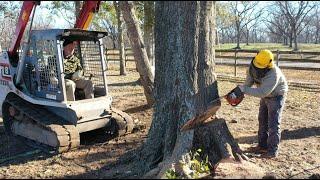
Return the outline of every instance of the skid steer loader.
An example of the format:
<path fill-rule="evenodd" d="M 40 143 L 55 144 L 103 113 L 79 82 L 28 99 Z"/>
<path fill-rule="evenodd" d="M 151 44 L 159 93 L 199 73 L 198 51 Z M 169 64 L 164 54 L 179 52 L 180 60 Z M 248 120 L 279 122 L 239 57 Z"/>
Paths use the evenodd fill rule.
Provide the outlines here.
<path fill-rule="evenodd" d="M 106 36 L 107 32 L 90 31 L 79 29 L 61 29 L 33 30 L 29 32 L 28 40 L 19 56 L 17 50 L 32 9 L 35 5 L 35 2 L 29 2 L 25 1 L 21 12 L 16 30 L 16 36 L 8 52 L 3 52 L 0 56 L 0 115 L 2 115 L 6 132 L 10 134 L 25 138 L 29 140 L 58 152 L 63 152 L 79 146 L 80 142 L 80 133 L 102 128 L 109 127 L 120 135 L 131 132 L 133 128 L 133 120 L 129 115 L 121 111 L 111 107 L 112 99 L 108 92 L 105 57 L 104 55 L 102 38 Z M 84 94 L 81 89 L 76 89 L 75 96 L 75 101 L 68 101 L 66 90 L 65 78 L 63 62 L 63 42 L 67 40 L 77 42 L 76 53 L 80 60 L 84 71 L 84 76 L 92 81 L 94 88 L 94 99 L 84 99 Z"/>

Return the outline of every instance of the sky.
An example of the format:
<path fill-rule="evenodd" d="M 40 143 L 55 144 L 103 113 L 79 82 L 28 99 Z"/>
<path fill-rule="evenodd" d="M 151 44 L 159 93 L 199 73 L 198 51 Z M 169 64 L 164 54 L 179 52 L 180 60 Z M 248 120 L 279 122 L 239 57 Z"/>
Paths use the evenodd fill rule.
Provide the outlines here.
<path fill-rule="evenodd" d="M 53 16 L 53 19 L 49 18 L 49 14 L 50 12 L 45 8 L 44 7 L 50 3 L 52 2 L 50 1 L 41 1 L 40 6 L 37 6 L 35 17 L 35 20 L 41 17 L 46 20 L 51 21 L 51 26 L 52 24 L 53 28 L 68 28 L 69 24 L 68 23 L 64 18 L 57 16 Z"/>
<path fill-rule="evenodd" d="M 41 1 L 40 4 L 40 6 L 37 6 L 35 17 L 35 21 L 39 20 L 37 19 L 42 19 L 46 21 L 49 21 L 53 28 L 68 28 L 69 26 L 68 22 L 63 18 L 58 16 L 53 16 L 53 18 L 50 18 L 49 15 L 50 12 L 45 7 L 53 1 Z M 261 9 L 263 7 L 269 4 L 271 2 L 269 1 L 260 1 L 257 8 Z M 21 1 L 17 1 L 15 2 L 20 4 L 19 8 L 21 8 L 22 4 Z M 222 2 L 224 2 L 223 0 Z M 226 0 L 225 2 L 227 2 Z"/>
<path fill-rule="evenodd" d="M 53 19 L 52 19 L 48 18 L 49 14 L 49 11 L 45 8 L 44 7 L 48 4 L 52 2 L 53 1 L 41 1 L 41 3 L 39 7 L 38 6 L 36 11 L 35 18 L 35 19 L 41 17 L 49 20 L 53 22 L 51 23 L 53 27 L 54 28 L 68 28 L 69 26 L 68 22 L 63 18 L 58 16 L 54 16 Z M 260 1 L 257 8 L 260 9 L 261 9 L 266 6 L 270 4 L 270 1 Z M 266 15 L 265 13 L 264 15 Z"/>
<path fill-rule="evenodd" d="M 34 22 L 41 20 L 52 25 L 53 28 L 68 28 L 69 24 L 68 23 L 64 18 L 57 16 L 49 17 L 50 13 L 50 12 L 48 9 L 44 8 L 52 2 L 53 1 L 40 1 L 40 6 L 37 6 L 36 9 L 34 20 Z M 14 1 L 10 3 L 13 3 L 15 7 L 16 6 L 17 9 L 16 10 L 20 13 L 22 6 L 22 1 Z M 31 18 L 31 15 L 30 16 Z"/>

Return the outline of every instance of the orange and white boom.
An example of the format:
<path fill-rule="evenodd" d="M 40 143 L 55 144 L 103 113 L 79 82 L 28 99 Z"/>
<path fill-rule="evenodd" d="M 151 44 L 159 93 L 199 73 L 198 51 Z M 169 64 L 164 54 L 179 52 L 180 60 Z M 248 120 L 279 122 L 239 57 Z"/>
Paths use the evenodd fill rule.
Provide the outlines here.
<path fill-rule="evenodd" d="M 76 21 L 75 28 L 83 29 L 86 30 L 88 29 L 93 17 L 94 13 L 98 12 L 100 4 L 100 1 L 84 1 L 84 3 L 78 17 Z"/>
<path fill-rule="evenodd" d="M 21 40 L 23 36 L 25 29 L 29 20 L 30 15 L 32 12 L 33 8 L 35 8 L 35 6 L 40 4 L 40 2 L 38 1 L 24 1 L 21 9 L 17 25 L 15 30 L 13 42 L 12 40 L 11 45 L 8 52 L 9 54 L 9 56 L 11 56 L 15 54 L 20 45 Z"/>

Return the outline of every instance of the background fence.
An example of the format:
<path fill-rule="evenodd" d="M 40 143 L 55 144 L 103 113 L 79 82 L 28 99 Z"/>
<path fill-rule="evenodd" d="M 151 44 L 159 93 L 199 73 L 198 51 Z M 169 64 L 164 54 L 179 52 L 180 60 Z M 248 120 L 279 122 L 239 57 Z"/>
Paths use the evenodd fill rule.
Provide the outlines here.
<path fill-rule="evenodd" d="M 320 52 L 302 51 L 282 51 L 276 50 L 278 51 L 272 51 L 275 57 L 275 61 L 277 65 L 283 69 L 308 70 L 313 71 L 320 71 Z M 237 66 L 247 66 L 259 51 L 260 50 L 240 50 L 234 49 L 228 50 L 224 49 L 218 50 L 220 49 L 214 51 L 216 52 L 215 56 L 215 60 L 216 64 L 218 64 L 230 66 L 234 66 L 234 75 L 237 76 Z"/>
<path fill-rule="evenodd" d="M 282 69 L 292 69 L 299 70 L 316 71 L 320 71 L 320 52 L 302 51 L 282 51 L 276 50 L 278 51 L 272 51 L 274 55 L 275 63 Z M 234 66 L 234 76 L 237 76 L 237 67 L 244 66 L 248 66 L 252 60 L 259 51 L 260 50 L 229 49 L 215 49 L 215 63 L 218 65 Z M 107 49 L 106 54 L 107 62 L 119 62 L 119 49 Z M 132 50 L 129 48 L 125 48 L 125 64 L 126 66 L 128 61 L 135 61 Z"/>
<path fill-rule="evenodd" d="M 120 52 L 119 49 L 106 49 L 106 59 L 107 63 L 110 62 L 119 62 L 120 60 L 120 54 L 119 56 Z M 127 66 L 127 62 L 130 61 L 135 61 L 134 58 L 133 54 L 132 49 L 128 48 L 125 48 L 124 56 L 125 58 L 125 66 Z"/>

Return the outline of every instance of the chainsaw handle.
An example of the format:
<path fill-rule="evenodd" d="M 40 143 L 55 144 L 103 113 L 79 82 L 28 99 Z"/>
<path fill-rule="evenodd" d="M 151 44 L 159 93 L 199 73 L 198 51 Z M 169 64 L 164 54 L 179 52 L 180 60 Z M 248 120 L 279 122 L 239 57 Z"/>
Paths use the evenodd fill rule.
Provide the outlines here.
<path fill-rule="evenodd" d="M 235 88 L 226 95 L 224 97 L 228 102 L 229 104 L 233 106 L 237 106 L 240 102 L 241 103 L 244 97 L 244 94 L 238 86 Z"/>

